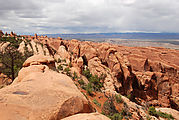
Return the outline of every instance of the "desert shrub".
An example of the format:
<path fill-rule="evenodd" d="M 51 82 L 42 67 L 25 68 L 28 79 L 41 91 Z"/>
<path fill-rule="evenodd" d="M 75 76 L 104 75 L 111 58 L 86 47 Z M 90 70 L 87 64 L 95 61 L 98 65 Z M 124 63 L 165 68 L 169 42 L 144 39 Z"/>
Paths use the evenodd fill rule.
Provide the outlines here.
<path fill-rule="evenodd" d="M 127 117 L 131 118 L 132 117 L 132 113 L 129 112 L 129 108 L 127 104 L 127 103 L 124 102 L 123 105 L 124 103 L 124 107 L 121 112 L 122 115 L 126 117 L 124 118 L 129 118 Z"/>
<path fill-rule="evenodd" d="M 66 75 L 70 76 L 71 78 L 70 68 L 68 67 L 67 66 L 64 70 L 65 73 L 66 71 Z"/>
<path fill-rule="evenodd" d="M 78 83 L 81 85 L 84 85 L 85 84 L 83 80 L 81 79 L 79 81 L 78 79 Z"/>
<path fill-rule="evenodd" d="M 97 105 L 99 107 L 101 107 L 101 104 L 95 99 L 93 99 L 93 103 Z"/>
<path fill-rule="evenodd" d="M 70 62 L 68 66 L 71 67 L 72 67 L 72 63 Z"/>
<path fill-rule="evenodd" d="M 155 107 L 151 106 L 152 107 L 149 107 L 148 111 L 149 115 L 155 116 L 158 117 L 157 110 L 156 112 Z"/>
<path fill-rule="evenodd" d="M 93 75 L 88 79 L 91 84 L 92 84 L 92 89 L 93 87 L 94 91 L 100 91 L 100 87 L 101 89 L 103 87 L 103 83 L 99 81 L 101 80 L 100 79 L 97 75 L 93 76 Z"/>
<path fill-rule="evenodd" d="M 83 70 L 82 73 L 88 80 L 92 75 L 93 74 L 91 74 L 89 69 L 85 69 L 87 70 Z"/>
<path fill-rule="evenodd" d="M 102 110 L 105 115 L 107 115 L 111 116 L 116 113 L 118 113 L 118 111 L 117 111 L 113 101 L 113 98 L 111 97 L 109 98 L 107 98 L 109 99 L 104 102 Z"/>
<path fill-rule="evenodd" d="M 91 74 L 89 69 L 86 69 L 82 71 L 82 74 L 88 79 L 89 83 L 86 88 L 86 90 L 89 90 L 87 92 L 91 93 L 91 91 L 101 91 L 101 89 L 103 86 L 103 80 L 104 80 L 106 76 L 107 75 L 103 74 L 99 77 L 97 75 L 93 75 Z"/>
<path fill-rule="evenodd" d="M 57 61 L 59 63 L 61 63 L 62 61 L 59 57 Z"/>
<path fill-rule="evenodd" d="M 63 66 L 61 65 L 60 65 L 56 68 L 59 70 L 63 70 Z"/>
<path fill-rule="evenodd" d="M 75 73 L 74 71 L 72 79 L 74 80 L 78 78 L 76 71 Z"/>
<path fill-rule="evenodd" d="M 81 85 L 81 88 L 85 90 L 87 90 L 87 89 L 86 85 Z"/>
<path fill-rule="evenodd" d="M 160 111 L 157 111 L 158 116 L 162 117 L 163 118 L 167 118 L 169 120 L 171 119 L 172 120 L 175 118 L 170 114 L 164 113 Z"/>
<path fill-rule="evenodd" d="M 68 67 L 67 67 L 63 70 L 66 72 L 70 72 L 70 68 Z"/>
<path fill-rule="evenodd" d="M 122 120 L 123 116 L 121 112 L 120 114 L 116 109 L 116 108 L 114 104 L 114 98 L 113 97 L 109 97 L 107 101 L 105 101 L 104 105 L 103 103 L 102 114 L 103 114 L 110 118 L 112 120 Z"/>
<path fill-rule="evenodd" d="M 83 70 L 82 73 L 85 77 L 86 75 L 86 77 L 89 81 L 91 84 L 93 90 L 96 91 L 100 91 L 100 90 L 103 86 L 103 80 L 104 80 L 106 76 L 107 75 L 103 74 L 99 77 L 97 75 L 93 75 L 91 74 L 89 69 L 85 69 L 87 70 Z"/>
<path fill-rule="evenodd" d="M 76 72 L 74 72 L 73 77 L 72 77 L 74 81 L 75 79 L 78 79 L 78 82 L 79 83 L 81 88 L 87 91 L 88 94 L 90 95 L 92 95 L 92 89 L 90 88 L 91 87 L 91 85 L 88 86 L 88 89 L 87 86 L 84 81 L 81 77 L 78 78 L 78 77 L 77 75 Z M 88 90 L 88 91 L 87 90 Z"/>
<path fill-rule="evenodd" d="M 111 116 L 107 116 L 112 120 L 122 120 L 123 118 L 123 117 L 120 113 L 116 113 Z"/>
<path fill-rule="evenodd" d="M 104 105 L 103 103 L 102 114 L 103 114 L 110 118 L 112 120 L 122 120 L 123 118 L 127 119 L 132 118 L 132 113 L 129 112 L 129 109 L 126 103 L 124 101 L 124 107 L 121 112 L 119 112 L 117 111 L 115 106 L 114 104 L 114 100 L 116 100 L 116 96 L 112 97 L 109 97 L 107 101 L 105 101 Z M 118 101 L 121 102 L 121 100 Z M 123 103 L 123 100 L 122 101 Z"/>
<path fill-rule="evenodd" d="M 150 108 L 149 106 L 148 113 L 151 115 L 156 117 L 160 117 L 159 116 L 163 118 L 167 118 L 168 120 L 172 120 L 175 118 L 170 114 L 164 113 L 160 111 L 156 111 L 155 107 L 151 106 Z"/>
<path fill-rule="evenodd" d="M 129 109 L 124 109 L 126 108 L 122 109 L 121 114 L 124 116 L 128 116 L 129 117 L 133 115 L 127 110 Z"/>
<path fill-rule="evenodd" d="M 123 101 L 123 100 L 120 94 L 119 95 L 115 95 L 115 99 L 117 103 L 122 103 Z"/>
<path fill-rule="evenodd" d="M 131 94 L 128 94 L 127 97 L 129 99 L 131 99 Z"/>
<path fill-rule="evenodd" d="M 68 66 L 68 64 L 63 64 L 64 66 Z"/>
<path fill-rule="evenodd" d="M 88 83 L 87 87 L 86 85 L 86 90 L 88 94 L 88 95 L 92 96 L 93 95 L 92 91 L 93 91 L 91 83 Z"/>
<path fill-rule="evenodd" d="M 102 73 L 100 77 L 99 78 L 99 79 L 104 81 L 104 80 L 107 76 L 107 75 Z"/>

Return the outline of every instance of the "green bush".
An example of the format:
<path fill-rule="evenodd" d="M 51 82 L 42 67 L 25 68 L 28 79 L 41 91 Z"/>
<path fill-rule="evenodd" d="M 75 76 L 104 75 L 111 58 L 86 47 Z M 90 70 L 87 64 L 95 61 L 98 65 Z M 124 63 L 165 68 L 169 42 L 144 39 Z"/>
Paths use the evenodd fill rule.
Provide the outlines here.
<path fill-rule="evenodd" d="M 92 96 L 93 95 L 92 90 L 93 92 L 91 83 L 88 83 L 87 87 L 86 85 L 86 90 L 89 95 Z"/>
<path fill-rule="evenodd" d="M 92 94 L 91 95 L 92 91 L 101 91 L 101 89 L 103 86 L 103 82 L 106 76 L 107 75 L 103 74 L 99 77 L 96 75 L 93 76 L 90 72 L 90 70 L 88 69 L 86 69 L 82 71 L 82 74 L 88 79 L 89 83 L 86 87 L 87 93 L 89 93 L 91 96 Z M 83 87 L 84 89 L 84 86 Z"/>
<path fill-rule="evenodd" d="M 156 112 L 155 107 L 151 106 L 152 107 L 149 107 L 148 111 L 149 115 L 155 116 L 158 117 L 157 110 Z"/>
<path fill-rule="evenodd" d="M 104 80 L 107 76 L 107 75 L 102 73 L 100 77 L 99 78 L 99 79 L 104 81 Z"/>
<path fill-rule="evenodd" d="M 82 73 L 88 80 L 90 84 L 90 90 L 99 91 L 100 91 L 103 86 L 103 81 L 101 80 L 104 80 L 106 76 L 107 75 L 103 74 L 99 77 L 96 75 L 93 76 L 90 72 L 90 70 L 88 69 L 84 70 L 83 69 Z"/>
<path fill-rule="evenodd" d="M 68 67 L 67 66 L 64 70 L 65 73 L 66 71 L 66 75 L 70 76 L 71 77 L 72 76 L 70 72 L 70 68 Z"/>
<path fill-rule="evenodd" d="M 67 66 L 64 70 L 65 72 L 69 72 L 70 70 L 69 66 L 68 68 Z"/>
<path fill-rule="evenodd" d="M 95 99 L 93 99 L 93 103 L 97 105 L 99 107 L 101 107 L 101 104 Z"/>
<path fill-rule="evenodd" d="M 57 61 L 59 63 L 61 63 L 62 61 L 59 57 Z"/>
<path fill-rule="evenodd" d="M 81 79 L 79 81 L 78 79 L 78 83 L 81 85 L 84 85 L 85 84 L 83 80 Z"/>
<path fill-rule="evenodd" d="M 115 99 L 117 103 L 122 103 L 123 101 L 123 100 L 120 94 L 119 95 L 115 95 Z"/>
<path fill-rule="evenodd" d="M 63 64 L 64 66 L 68 66 L 68 64 Z"/>
<path fill-rule="evenodd" d="M 89 69 L 85 69 L 87 70 L 83 70 L 82 73 L 88 80 L 92 75 L 93 74 L 91 74 Z"/>
<path fill-rule="evenodd" d="M 109 97 L 111 98 L 108 98 L 107 102 L 106 100 L 104 104 L 103 103 L 102 114 L 106 115 L 108 117 L 112 120 L 122 120 L 123 118 L 123 117 L 122 113 L 120 113 L 117 111 L 115 106 L 113 102 L 113 100 L 114 102 L 113 97 Z"/>
<path fill-rule="evenodd" d="M 63 66 L 61 65 L 60 65 L 56 68 L 59 70 L 63 70 Z"/>
<path fill-rule="evenodd" d="M 73 80 L 74 80 L 78 78 L 77 73 L 75 71 L 73 74 L 73 78 L 72 76 Z"/>
<path fill-rule="evenodd" d="M 160 111 L 157 111 L 158 116 L 162 117 L 163 118 L 167 118 L 169 120 L 171 119 L 172 120 L 175 118 L 170 114 L 164 113 Z"/>
<path fill-rule="evenodd" d="M 154 117 L 159 117 L 159 116 L 163 118 L 167 118 L 168 120 L 172 120 L 175 118 L 170 114 L 164 113 L 160 111 L 156 111 L 155 107 L 151 106 L 152 107 L 149 107 L 148 111 L 149 115 L 156 116 Z"/>
<path fill-rule="evenodd" d="M 132 113 L 129 112 L 129 109 L 126 103 L 124 101 L 124 107 L 121 112 L 118 112 L 114 104 L 114 100 L 117 100 L 113 98 L 117 97 L 116 96 L 114 97 L 109 97 L 107 101 L 105 101 L 104 105 L 103 103 L 102 114 L 103 114 L 110 118 L 112 120 L 122 120 L 124 116 L 125 120 L 126 119 L 132 118 Z M 120 100 L 119 102 L 121 102 Z"/>
<path fill-rule="evenodd" d="M 131 94 L 128 94 L 127 97 L 129 99 L 131 99 Z"/>
<path fill-rule="evenodd" d="M 112 120 L 122 120 L 123 118 L 123 117 L 120 113 L 116 113 L 111 116 L 107 116 Z"/>
<path fill-rule="evenodd" d="M 111 97 L 109 98 L 107 98 L 109 99 L 104 102 L 102 110 L 105 115 L 107 115 L 111 116 L 116 113 L 118 113 L 118 111 L 117 111 L 113 101 L 113 98 Z"/>
<path fill-rule="evenodd" d="M 130 119 L 132 115 L 133 114 L 129 112 L 129 108 L 127 104 L 127 103 L 124 102 L 123 105 L 124 103 L 124 108 L 122 109 L 121 114 L 127 118 L 129 117 Z"/>
<path fill-rule="evenodd" d="M 101 90 L 99 89 L 103 87 L 103 83 L 101 81 L 100 83 L 100 78 L 96 75 L 94 76 L 92 76 L 88 79 L 90 83 L 91 83 L 94 90 L 95 91 L 99 91 Z"/>
<path fill-rule="evenodd" d="M 68 66 L 71 67 L 72 67 L 71 61 Z"/>

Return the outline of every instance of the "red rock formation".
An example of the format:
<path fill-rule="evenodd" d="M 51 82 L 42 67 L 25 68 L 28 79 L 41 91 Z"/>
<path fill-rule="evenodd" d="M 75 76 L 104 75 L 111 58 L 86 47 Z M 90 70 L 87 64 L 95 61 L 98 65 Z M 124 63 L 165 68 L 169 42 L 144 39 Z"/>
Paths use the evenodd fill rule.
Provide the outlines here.
<path fill-rule="evenodd" d="M 38 38 L 37 34 L 34 35 L 35 39 L 39 39 Z"/>
<path fill-rule="evenodd" d="M 52 38 L 40 37 L 38 41 L 42 43 L 47 46 L 49 52 L 57 61 L 58 58 L 65 59 L 67 64 L 71 63 L 74 72 L 75 70 L 78 74 L 82 73 L 83 68 L 88 67 L 93 75 L 99 75 L 106 74 L 106 77 L 104 81 L 104 88 L 103 88 L 105 92 L 117 92 L 123 95 L 131 95 L 131 100 L 135 100 L 139 104 L 144 105 L 148 103 L 155 106 L 171 107 L 177 109 L 178 109 L 179 94 L 179 50 L 175 50 L 162 48 L 150 47 L 130 47 L 114 45 L 106 43 L 82 42 L 74 39 L 72 40 L 63 40 L 60 38 Z M 40 54 L 42 52 L 36 52 L 36 54 Z M 84 83 L 89 83 L 86 79 Z M 27 38 L 32 39 L 28 35 Z M 37 44 L 38 49 L 40 48 Z M 43 50 L 44 48 L 40 49 Z"/>
<path fill-rule="evenodd" d="M 111 77 L 106 80 L 106 87 L 112 90 L 116 90 L 116 91 L 126 95 L 130 94 L 137 99 L 139 98 L 143 101 L 151 101 L 151 104 L 153 104 L 152 101 L 158 100 L 158 105 L 169 107 L 176 106 L 176 104 L 172 105 L 173 103 L 173 97 L 177 102 L 178 97 L 177 93 L 178 89 L 175 88 L 178 86 L 178 74 L 177 70 L 179 70 L 179 54 L 178 50 L 172 50 L 161 48 L 148 47 L 144 48 L 132 47 L 126 47 L 108 44 L 109 43 L 102 43 L 82 42 L 75 40 L 70 41 L 62 41 L 68 52 L 73 53 L 73 58 L 77 58 L 82 57 L 85 65 L 87 65 L 93 74 L 99 75 L 103 73 Z M 109 69 L 110 71 L 108 72 L 104 69 Z M 174 59 L 169 59 L 171 57 Z M 167 86 L 164 88 L 162 87 Z"/>
<path fill-rule="evenodd" d="M 50 57 L 40 55 L 36 55 L 31 57 L 24 63 L 23 67 L 19 73 L 18 77 L 16 79 L 13 84 L 0 90 L 0 115 L 1 120 L 18 120 L 22 119 L 35 120 L 58 120 L 75 114 L 82 113 L 87 113 L 92 112 L 92 110 L 88 103 L 87 99 L 83 95 L 77 88 L 73 82 L 72 79 L 65 75 L 58 73 L 51 68 L 54 66 L 55 61 Z"/>
<path fill-rule="evenodd" d="M 0 30 L 0 38 L 5 34 L 1 31 L 3 30 Z"/>

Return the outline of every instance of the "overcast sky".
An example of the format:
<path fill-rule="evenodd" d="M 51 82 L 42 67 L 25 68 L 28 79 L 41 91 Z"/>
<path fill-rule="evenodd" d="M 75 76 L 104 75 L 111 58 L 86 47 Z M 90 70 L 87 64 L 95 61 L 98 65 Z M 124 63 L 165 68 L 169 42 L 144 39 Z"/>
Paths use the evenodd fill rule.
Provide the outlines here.
<path fill-rule="evenodd" d="M 0 28 L 4 31 L 14 31 L 20 34 L 37 33 L 41 34 L 46 33 L 93 33 L 100 32 L 104 33 L 109 32 L 138 32 L 136 31 L 145 32 L 179 32 L 179 0 L 0 0 Z"/>

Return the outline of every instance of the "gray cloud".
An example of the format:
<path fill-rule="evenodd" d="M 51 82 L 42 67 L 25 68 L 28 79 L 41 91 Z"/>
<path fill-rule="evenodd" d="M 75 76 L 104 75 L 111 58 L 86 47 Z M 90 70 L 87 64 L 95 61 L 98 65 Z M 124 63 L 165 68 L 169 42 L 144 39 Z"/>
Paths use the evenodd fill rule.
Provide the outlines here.
<path fill-rule="evenodd" d="M 9 31 L 13 30 L 19 33 L 67 33 L 90 32 L 122 32 L 133 31 L 156 32 L 179 32 L 179 27 L 177 27 L 179 24 L 179 0 L 5 0 L 0 0 L 0 5 L 2 5 L 0 8 L 0 29 L 5 31 Z"/>

